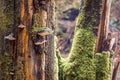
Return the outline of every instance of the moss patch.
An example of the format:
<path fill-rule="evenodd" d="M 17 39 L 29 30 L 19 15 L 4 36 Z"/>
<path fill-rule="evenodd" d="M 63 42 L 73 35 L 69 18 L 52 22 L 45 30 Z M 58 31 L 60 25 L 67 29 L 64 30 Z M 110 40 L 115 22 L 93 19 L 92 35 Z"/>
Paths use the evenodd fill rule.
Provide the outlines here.
<path fill-rule="evenodd" d="M 96 37 L 94 33 L 93 32 L 94 27 L 96 27 L 98 26 L 100 22 L 100 18 L 101 4 L 102 3 L 101 0 L 98 1 L 94 0 L 81 0 L 83 6 L 81 6 L 80 14 L 79 14 L 74 36 L 72 47 L 69 57 L 66 59 L 62 59 L 60 54 L 59 53 L 59 52 L 57 53 L 59 69 L 59 80 L 110 80 L 111 64 L 111 60 L 109 52 L 105 52 L 99 54 L 103 55 L 99 58 L 100 57 L 95 57 L 94 54 L 95 45 L 96 41 Z M 100 65 L 99 63 L 100 61 L 101 63 Z M 99 76 L 100 74 L 101 78 Z M 101 68 L 100 66 L 101 65 Z M 99 78 L 101 79 L 98 79 Z M 104 78 L 106 79 L 103 79 Z"/>
<path fill-rule="evenodd" d="M 100 53 L 97 53 L 95 57 L 96 61 L 95 65 L 96 63 L 96 80 L 110 80 L 111 70 L 112 70 L 111 67 L 112 63 L 111 59 L 112 59 L 110 55 L 110 52 L 104 52 Z"/>
<path fill-rule="evenodd" d="M 10 72 L 13 68 L 12 62 L 12 58 L 10 53 L 6 53 L 6 51 L 4 54 L 0 53 L 0 80 L 12 80 L 12 75 L 10 75 Z"/>
<path fill-rule="evenodd" d="M 24 64 L 23 66 L 24 62 L 24 57 L 18 56 L 17 62 L 17 66 L 15 68 L 15 78 L 14 76 L 15 80 L 24 80 L 25 76 L 24 71 Z"/>
<path fill-rule="evenodd" d="M 81 29 L 77 32 L 76 33 L 74 37 L 73 43 L 70 55 L 68 58 L 69 59 L 63 59 L 61 60 L 60 69 L 61 70 L 59 74 L 60 74 L 61 78 L 60 76 L 60 80 L 95 80 L 95 72 L 94 57 L 94 52 L 95 40 L 96 38 L 92 32 L 88 30 L 82 29 Z"/>

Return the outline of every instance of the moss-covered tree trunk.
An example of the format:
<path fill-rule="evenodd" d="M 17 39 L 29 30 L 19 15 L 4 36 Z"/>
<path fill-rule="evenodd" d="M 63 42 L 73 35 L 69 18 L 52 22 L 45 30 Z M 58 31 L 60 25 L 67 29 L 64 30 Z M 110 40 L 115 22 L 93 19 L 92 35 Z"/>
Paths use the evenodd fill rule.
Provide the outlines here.
<path fill-rule="evenodd" d="M 100 0 L 99 1 L 93 0 L 81 0 L 80 13 L 78 17 L 77 24 L 75 30 L 73 42 L 71 51 L 69 56 L 67 60 L 63 61 L 65 60 L 60 60 L 59 64 L 60 70 L 59 76 L 60 75 L 59 79 L 62 80 L 95 80 L 96 78 L 95 68 L 94 59 L 94 52 L 95 48 L 96 36 L 93 32 L 94 28 L 98 27 L 98 26 L 100 22 L 100 14 L 102 1 Z"/>
<path fill-rule="evenodd" d="M 6 37 L 12 33 L 14 38 L 15 36 L 15 27 L 17 24 L 19 15 L 18 11 L 19 12 L 18 8 L 15 7 L 19 7 L 19 0 L 15 1 L 16 0 L 0 0 L 0 7 L 1 5 L 0 10 L 0 80 L 13 80 L 14 78 L 14 69 L 15 71 L 14 64 L 14 56 L 15 52 L 14 51 L 15 41 L 9 40 L 10 39 L 5 39 L 5 37 Z"/>
<path fill-rule="evenodd" d="M 62 59 L 58 53 L 57 55 L 59 63 L 59 79 L 62 80 L 98 80 L 100 77 L 100 80 L 110 80 L 111 64 L 110 57 L 110 53 L 108 52 L 102 52 L 99 59 L 96 57 L 95 56 L 95 46 L 97 38 L 98 37 L 94 34 L 94 30 L 101 24 L 101 17 L 102 15 L 105 20 L 102 22 L 107 26 L 108 26 L 109 12 L 109 10 L 107 10 L 107 13 L 105 13 L 105 9 L 104 11 L 105 6 L 110 6 L 109 7 L 106 8 L 110 9 L 108 8 L 111 6 L 109 5 L 108 1 L 110 0 L 81 0 L 80 13 L 78 17 L 77 24 L 75 30 L 73 42 L 71 51 L 69 57 L 66 59 Z M 105 33 L 106 35 L 108 29 L 105 28 Z M 105 14 L 104 16 L 101 12 L 102 12 Z M 101 64 L 98 63 L 101 62 Z M 102 34 L 101 32 L 100 34 Z M 107 4 L 106 3 L 107 1 Z M 107 17 L 106 15 L 107 14 Z M 103 59 L 100 59 L 101 58 Z"/>

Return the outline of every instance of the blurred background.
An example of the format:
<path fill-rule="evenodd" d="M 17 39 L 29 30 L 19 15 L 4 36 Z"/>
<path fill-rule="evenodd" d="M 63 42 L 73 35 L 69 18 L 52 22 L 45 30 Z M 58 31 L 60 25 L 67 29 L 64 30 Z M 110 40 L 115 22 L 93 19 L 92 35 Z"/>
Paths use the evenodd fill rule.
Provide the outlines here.
<path fill-rule="evenodd" d="M 73 37 L 74 33 L 74 29 L 76 24 L 76 19 L 79 13 L 80 1 L 81 0 L 56 0 L 56 6 L 55 8 L 57 17 L 56 15 L 56 34 L 58 38 L 58 45 L 57 43 L 58 48 L 63 55 L 64 53 L 64 57 L 66 57 L 68 54 L 70 50 Z M 110 20 L 110 24 L 109 29 L 110 27 L 110 32 L 119 32 L 120 28 L 120 0 L 112 0 L 111 9 Z"/>
<path fill-rule="evenodd" d="M 67 57 L 70 51 L 71 45 L 73 38 L 75 25 L 76 23 L 76 19 L 79 13 L 79 8 L 80 0 L 56 0 L 56 6 L 55 11 L 56 9 L 56 16 L 57 14 L 56 19 L 56 26 L 57 24 L 56 29 L 56 33 L 58 40 L 58 42 L 57 47 L 63 56 L 63 57 Z"/>

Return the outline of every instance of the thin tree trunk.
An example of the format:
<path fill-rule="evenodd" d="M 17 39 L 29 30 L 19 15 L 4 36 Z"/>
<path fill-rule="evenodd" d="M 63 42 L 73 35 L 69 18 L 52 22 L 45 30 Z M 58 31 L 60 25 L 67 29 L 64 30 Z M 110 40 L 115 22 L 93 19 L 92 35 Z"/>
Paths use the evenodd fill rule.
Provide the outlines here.
<path fill-rule="evenodd" d="M 119 68 L 119 64 L 120 64 L 118 61 L 117 65 L 113 70 L 112 76 L 112 80 L 116 80 L 117 78 L 117 73 Z"/>
<path fill-rule="evenodd" d="M 116 36 L 116 44 L 114 45 L 116 45 L 114 57 L 113 62 L 113 66 L 112 71 L 111 80 L 116 80 L 117 79 L 117 75 L 119 70 L 120 63 L 119 56 L 120 58 L 119 53 L 119 43 L 118 45 L 119 41 L 119 33 L 117 33 Z M 117 57 L 116 58 L 116 56 L 117 56 Z M 115 60 L 116 59 L 118 60 Z"/>
<path fill-rule="evenodd" d="M 107 41 L 108 32 L 109 22 L 110 10 L 111 0 L 102 0 L 102 9 L 100 21 L 99 27 L 98 36 L 96 47 L 96 51 L 94 52 L 100 52 L 109 50 L 109 45 L 105 45 L 105 44 Z"/>
<path fill-rule="evenodd" d="M 48 49 L 46 55 L 46 68 L 45 66 L 46 73 L 45 71 L 46 74 L 45 75 L 46 79 L 44 80 L 55 80 L 55 77 L 58 77 L 54 75 L 58 73 L 55 73 L 54 69 L 55 71 L 54 67 L 55 68 L 54 64 L 55 66 L 54 61 L 55 63 L 54 58 L 54 54 L 55 56 L 54 49 L 55 49 L 54 46 L 54 35 L 51 35 L 47 37 L 48 43 L 47 48 L 48 46 Z M 54 18 L 55 19 L 54 15 L 55 9 L 54 11 L 55 7 L 55 3 L 54 0 L 48 0 L 47 7 L 47 27 L 48 27 L 54 31 L 54 26 L 55 22 Z"/>

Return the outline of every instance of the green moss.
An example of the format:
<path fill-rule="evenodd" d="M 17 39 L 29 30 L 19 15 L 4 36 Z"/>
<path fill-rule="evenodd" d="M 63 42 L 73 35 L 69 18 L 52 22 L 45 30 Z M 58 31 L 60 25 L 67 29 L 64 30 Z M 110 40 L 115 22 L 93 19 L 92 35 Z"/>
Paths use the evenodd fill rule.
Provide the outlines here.
<path fill-rule="evenodd" d="M 39 31 L 44 30 L 49 30 L 49 28 L 45 26 L 41 25 L 43 24 L 42 18 L 43 18 L 41 15 L 41 11 L 39 9 L 38 12 L 34 14 L 33 19 L 34 17 L 34 23 L 32 27 L 32 30 L 30 32 L 32 36 L 33 40 L 36 40 L 36 35 Z"/>
<path fill-rule="evenodd" d="M 6 40 L 5 42 L 4 37 L 5 35 L 11 32 L 14 33 L 17 23 L 18 16 L 13 16 L 16 15 L 20 14 L 19 13 L 15 13 L 14 15 L 14 10 L 13 11 L 14 7 L 14 1 L 12 0 L 4 0 L 0 1 L 0 22 L 1 20 L 0 25 L 0 39 L 1 37 L 0 43 L 1 47 L 0 45 L 0 80 L 12 80 L 13 74 L 15 73 L 11 74 L 11 70 L 12 71 L 14 70 L 13 63 L 13 55 L 14 57 L 13 53 L 14 55 L 13 50 L 13 42 L 8 41 Z M 17 0 L 15 3 L 16 7 L 18 7 L 17 3 L 18 4 L 19 4 L 19 0 Z M 14 19 L 16 19 L 15 23 L 14 20 Z M 17 8 L 15 11 L 18 10 Z"/>
<path fill-rule="evenodd" d="M 24 57 L 18 56 L 17 61 L 17 66 L 15 66 L 15 78 L 14 76 L 15 80 L 24 80 L 25 76 L 24 71 L 24 64 L 23 66 L 24 61 Z"/>
<path fill-rule="evenodd" d="M 48 27 L 40 26 L 33 26 L 32 32 L 35 33 L 36 33 L 42 30 L 49 30 L 49 28 Z"/>
<path fill-rule="evenodd" d="M 79 30 L 75 33 L 72 47 L 71 51 L 70 56 L 66 59 L 61 58 L 61 56 L 59 52 L 57 52 L 58 61 L 59 65 L 59 80 L 95 80 L 95 71 L 94 56 L 94 49 L 96 37 L 95 36 L 90 30 L 82 29 Z"/>
<path fill-rule="evenodd" d="M 83 2 L 83 6 L 81 8 L 80 15 L 79 13 L 78 21 L 76 27 L 76 29 L 83 28 L 89 28 L 91 25 L 91 27 L 95 27 L 98 26 L 100 21 L 98 20 L 100 20 L 100 16 L 101 4 L 102 3 L 101 0 L 98 1 L 94 0 L 82 0 Z"/>
<path fill-rule="evenodd" d="M 96 37 L 94 35 L 91 31 L 83 29 L 80 29 L 77 33 L 76 31 L 74 38 L 72 47 L 70 55 L 68 58 L 68 59 L 61 60 L 62 64 L 60 66 L 61 71 L 59 72 L 63 72 L 62 75 L 65 80 L 95 80 L 95 72 L 94 57 L 94 49 Z"/>
<path fill-rule="evenodd" d="M 99 78 L 96 74 L 96 67 L 95 63 L 96 61 L 94 57 L 94 52 L 96 40 L 96 37 L 92 30 L 93 30 L 93 28 L 99 25 L 100 19 L 101 2 L 101 0 L 98 1 L 94 0 L 82 0 L 83 2 L 83 6 L 81 8 L 80 14 L 79 14 L 74 36 L 72 47 L 69 57 L 66 59 L 62 59 L 59 53 L 57 55 L 58 59 L 59 71 L 59 80 L 97 80 L 97 78 Z M 108 65 L 108 73 L 110 68 Z M 106 64 L 109 64 L 110 66 L 109 62 Z M 109 61 L 109 59 L 107 60 Z"/>
<path fill-rule="evenodd" d="M 56 54 L 58 53 L 56 52 L 57 50 L 56 51 L 57 44 L 56 40 L 57 42 L 57 38 L 58 37 L 54 36 L 54 54 L 55 52 L 54 57 L 54 62 L 55 60 L 54 65 L 54 69 L 55 73 L 54 71 L 55 77 L 54 75 L 54 80 L 58 80 L 58 70 L 59 72 L 58 68 L 59 70 L 58 65 L 58 59 Z"/>
<path fill-rule="evenodd" d="M 96 80 L 110 80 L 111 70 L 112 70 L 111 67 L 112 63 L 110 55 L 110 52 L 104 52 L 100 53 L 97 53 L 95 57 L 96 61 Z"/>
<path fill-rule="evenodd" d="M 13 69 L 12 62 L 12 58 L 10 53 L 6 53 L 2 54 L 1 52 L 0 57 L 0 80 L 12 80 L 12 75 L 10 75 L 10 71 Z"/>

